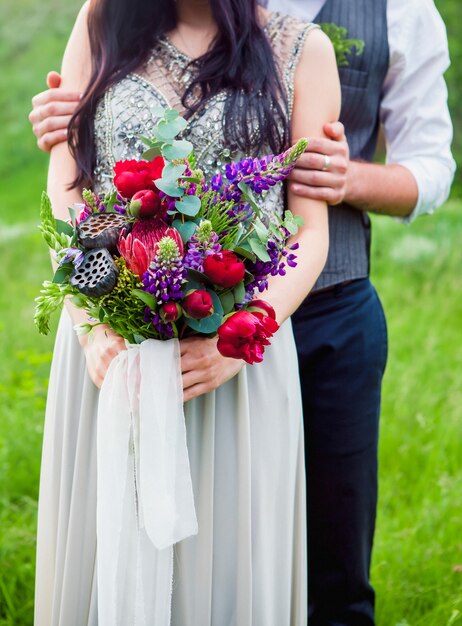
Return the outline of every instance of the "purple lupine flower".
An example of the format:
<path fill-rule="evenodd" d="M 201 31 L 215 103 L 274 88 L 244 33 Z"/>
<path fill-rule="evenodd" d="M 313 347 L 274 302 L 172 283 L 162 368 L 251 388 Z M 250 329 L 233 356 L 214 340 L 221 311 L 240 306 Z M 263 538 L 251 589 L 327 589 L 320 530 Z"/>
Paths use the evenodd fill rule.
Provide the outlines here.
<path fill-rule="evenodd" d="M 104 202 L 104 198 L 87 189 L 82 191 L 83 203 L 74 205 L 74 208 L 78 210 L 79 212 L 76 219 L 77 224 L 79 224 L 90 216 L 96 213 L 105 213 L 107 208 Z"/>
<path fill-rule="evenodd" d="M 214 191 L 218 191 L 222 188 L 223 184 L 223 178 L 221 174 L 222 173 L 216 173 L 218 174 L 214 175 L 211 181 L 211 189 Z"/>
<path fill-rule="evenodd" d="M 212 226 L 210 220 L 203 220 L 200 224 L 195 233 L 191 238 L 188 245 L 188 250 L 183 260 L 184 266 L 189 269 L 193 269 L 198 271 L 203 272 L 203 263 L 207 257 L 221 251 L 222 247 L 218 242 L 219 236 L 212 230 Z"/>
<path fill-rule="evenodd" d="M 271 187 L 286 179 L 294 167 L 293 163 L 284 166 L 287 154 L 285 153 L 276 156 L 270 155 L 260 158 L 253 158 L 247 157 L 238 162 L 225 165 L 225 175 L 229 183 L 224 192 L 226 199 L 238 201 L 242 193 L 238 186 L 239 182 L 245 182 L 254 193 L 260 194 L 267 190 Z"/>
<path fill-rule="evenodd" d="M 285 241 L 279 241 L 270 239 L 267 244 L 267 251 L 271 260 L 266 262 L 258 259 L 253 263 L 247 266 L 248 271 L 253 275 L 253 279 L 246 287 L 246 302 L 250 300 L 257 290 L 260 294 L 268 288 L 268 281 L 270 276 L 284 276 L 286 273 L 286 262 L 289 267 L 296 267 L 296 256 L 292 251 L 298 249 L 298 244 L 295 244 L 288 249 L 285 248 Z"/>
<path fill-rule="evenodd" d="M 167 338 L 173 338 L 175 334 L 173 328 L 173 324 L 170 322 L 163 322 L 158 312 L 153 314 L 151 322 L 154 327 L 160 335 L 164 336 Z"/>
<path fill-rule="evenodd" d="M 227 211 L 228 217 L 233 218 L 229 225 L 234 226 L 240 223 L 245 222 L 250 219 L 254 215 L 254 211 L 250 204 L 243 202 L 237 202 L 232 205 L 232 207 Z"/>
<path fill-rule="evenodd" d="M 143 286 L 144 290 L 153 295 L 159 305 L 172 301 L 180 301 L 182 298 L 182 284 L 186 276 L 186 272 L 177 243 L 171 238 L 167 236 L 161 239 L 158 244 L 158 248 L 156 255 L 149 268 L 143 276 Z"/>
<path fill-rule="evenodd" d="M 114 210 L 118 213 L 125 215 L 127 214 L 127 207 L 128 203 L 127 200 L 122 197 L 120 193 L 116 193 L 116 200 L 113 206 Z"/>

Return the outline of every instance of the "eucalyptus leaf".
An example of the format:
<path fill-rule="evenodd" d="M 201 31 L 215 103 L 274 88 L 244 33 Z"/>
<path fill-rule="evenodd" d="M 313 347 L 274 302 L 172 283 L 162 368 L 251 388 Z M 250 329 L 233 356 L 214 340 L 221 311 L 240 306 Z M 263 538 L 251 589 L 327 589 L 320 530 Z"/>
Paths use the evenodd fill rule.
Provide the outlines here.
<path fill-rule="evenodd" d="M 303 217 L 300 215 L 296 214 L 294 215 L 290 210 L 286 210 L 284 214 L 285 220 L 291 221 L 299 226 L 303 226 L 305 222 Z"/>
<path fill-rule="evenodd" d="M 168 110 L 159 105 L 156 105 L 152 107 L 151 112 L 153 116 L 154 117 L 163 118 L 167 111 Z"/>
<path fill-rule="evenodd" d="M 177 135 L 187 127 L 187 122 L 181 117 L 177 117 L 176 119 L 169 121 L 164 119 L 160 120 L 155 131 L 155 135 L 159 138 L 163 140 L 170 141 L 174 139 Z"/>
<path fill-rule="evenodd" d="M 72 237 L 74 233 L 74 229 L 73 229 L 72 225 L 65 221 L 58 219 L 55 220 L 56 224 L 56 231 L 60 234 L 65 234 Z"/>
<path fill-rule="evenodd" d="M 279 229 L 277 225 L 270 221 L 269 225 L 269 229 L 271 233 L 278 241 L 282 241 L 284 238 L 284 236 L 280 229 Z"/>
<path fill-rule="evenodd" d="M 286 221 L 285 224 L 286 229 L 288 230 L 290 234 L 295 235 L 298 231 L 298 227 L 294 222 L 290 221 Z"/>
<path fill-rule="evenodd" d="M 245 290 L 244 281 L 242 281 L 236 285 L 233 290 L 234 299 L 237 304 L 241 304 L 245 299 Z"/>
<path fill-rule="evenodd" d="M 221 294 L 220 295 L 220 300 L 222 304 L 224 313 L 225 315 L 233 311 L 235 302 L 235 299 L 233 293 L 234 292 L 228 291 Z"/>
<path fill-rule="evenodd" d="M 171 160 L 186 159 L 193 150 L 193 145 L 189 141 L 183 140 L 174 140 L 172 143 L 163 147 L 162 152 L 163 156 L 167 159 Z"/>
<path fill-rule="evenodd" d="M 147 306 L 153 311 L 157 310 L 157 302 L 154 297 L 150 294 L 142 290 L 138 289 L 133 289 L 132 291 L 133 295 L 143 302 Z"/>
<path fill-rule="evenodd" d="M 244 225 L 243 223 L 239 223 L 236 229 L 236 232 L 235 237 L 233 243 L 233 248 L 239 245 L 239 243 L 241 239 L 248 231 L 248 230 Z"/>
<path fill-rule="evenodd" d="M 201 207 L 201 201 L 197 196 L 192 196 L 184 195 L 181 200 L 175 202 L 175 207 L 179 212 L 192 217 L 196 216 L 199 212 Z"/>
<path fill-rule="evenodd" d="M 156 186 L 159 190 L 164 192 L 165 194 L 174 198 L 180 197 L 184 194 L 184 190 L 177 185 L 176 181 L 172 181 L 168 179 L 166 180 L 162 178 L 154 181 Z"/>
<path fill-rule="evenodd" d="M 242 245 L 238 246 L 234 248 L 234 252 L 239 255 L 253 262 L 257 261 L 256 260 L 256 256 L 255 254 L 247 243 L 248 242 L 243 242 Z"/>
<path fill-rule="evenodd" d="M 162 171 L 162 179 L 166 180 L 177 181 L 182 175 L 186 169 L 186 164 L 182 163 L 178 164 L 171 163 L 167 163 Z"/>
<path fill-rule="evenodd" d="M 209 289 L 205 289 L 210 295 L 213 301 L 214 313 L 210 316 L 200 320 L 196 320 L 186 317 L 184 318 L 187 325 L 198 332 L 204 334 L 208 334 L 215 333 L 221 324 L 223 319 L 223 308 L 220 299 L 216 293 Z M 191 287 L 191 283 L 187 288 L 196 288 L 203 289 L 203 286 Z"/>
<path fill-rule="evenodd" d="M 205 288 L 203 286 L 212 286 L 213 284 L 207 276 L 200 271 L 189 268 L 187 270 L 187 276 L 188 280 L 187 289 Z M 192 286 L 190 285 L 200 285 L 200 287 Z"/>
<path fill-rule="evenodd" d="M 268 229 L 264 224 L 259 217 L 256 217 L 253 223 L 253 226 L 256 233 L 260 240 L 265 244 L 268 240 L 269 236 Z"/>
<path fill-rule="evenodd" d="M 249 238 L 249 243 L 252 250 L 261 261 L 266 262 L 270 262 L 271 260 L 266 248 L 261 242 L 253 238 Z"/>
<path fill-rule="evenodd" d="M 135 344 L 139 344 L 143 343 L 146 339 L 143 335 L 137 333 L 133 333 L 133 339 Z"/>
<path fill-rule="evenodd" d="M 154 147 L 158 143 L 157 141 L 142 135 L 139 135 L 139 139 L 147 146 L 150 147 Z"/>
<path fill-rule="evenodd" d="M 147 150 L 142 154 L 142 159 L 147 160 L 145 161 L 150 161 L 157 157 L 162 155 L 162 152 L 161 148 L 162 144 L 158 143 L 157 145 L 153 146 Z"/>
<path fill-rule="evenodd" d="M 255 197 L 249 185 L 243 181 L 240 181 L 237 186 L 241 191 L 245 200 L 250 204 L 253 209 L 259 213 L 260 209 L 256 202 Z"/>
<path fill-rule="evenodd" d="M 197 224 L 193 221 L 187 221 L 183 222 L 179 219 L 173 220 L 172 226 L 177 230 L 178 230 L 181 236 L 183 243 L 187 243 L 191 238 L 194 234 L 197 228 Z"/>
<path fill-rule="evenodd" d="M 174 120 L 179 117 L 179 113 L 177 110 L 173 109 L 166 109 L 164 113 L 164 117 L 167 121 L 171 121 Z"/>

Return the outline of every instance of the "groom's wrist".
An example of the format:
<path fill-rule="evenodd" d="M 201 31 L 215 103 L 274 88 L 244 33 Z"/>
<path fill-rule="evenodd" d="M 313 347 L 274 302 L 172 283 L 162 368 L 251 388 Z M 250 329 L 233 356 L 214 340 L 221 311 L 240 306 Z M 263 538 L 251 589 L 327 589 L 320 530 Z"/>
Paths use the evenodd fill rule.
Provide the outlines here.
<path fill-rule="evenodd" d="M 416 181 L 408 169 L 398 164 L 378 164 L 355 160 L 350 162 L 347 175 L 345 202 L 358 210 L 378 213 L 396 217 L 406 217 L 411 213 L 418 199 L 418 190 Z"/>

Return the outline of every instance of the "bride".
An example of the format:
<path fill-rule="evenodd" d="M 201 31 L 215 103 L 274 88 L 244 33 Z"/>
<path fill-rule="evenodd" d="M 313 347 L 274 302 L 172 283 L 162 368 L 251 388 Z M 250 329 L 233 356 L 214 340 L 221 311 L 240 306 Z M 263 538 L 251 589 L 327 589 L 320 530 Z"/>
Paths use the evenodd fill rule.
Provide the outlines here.
<path fill-rule="evenodd" d="M 48 186 L 56 216 L 67 220 L 67 207 L 80 200 L 82 188 L 89 185 L 98 192 L 107 189 L 115 160 L 139 157 L 143 149 L 138 135 L 148 135 L 153 126 L 152 110 L 157 105 L 173 107 L 190 120 L 184 137 L 192 141 L 206 175 L 221 169 L 230 148 L 232 158 L 280 151 L 301 136 L 321 136 L 324 123 L 338 119 L 340 95 L 334 52 L 327 38 L 312 25 L 265 11 L 253 0 L 92 0 L 80 12 L 66 50 L 62 66 L 63 88 L 84 93 L 71 127 L 69 144 L 58 144 L 51 151 Z M 306 567 L 303 435 L 297 364 L 289 317 L 306 296 L 324 266 L 328 247 L 327 206 L 322 202 L 295 197 L 289 189 L 286 200 L 290 209 L 304 218 L 305 224 L 294 239 L 299 243 L 298 264 L 282 281 L 274 278 L 265 297 L 273 306 L 281 326 L 261 365 L 249 366 L 218 354 L 215 339 L 189 338 L 180 343 L 188 446 L 199 534 L 176 545 L 171 624 L 177 626 L 306 626 Z M 84 321 L 84 313 L 68 304 L 62 315 L 55 345 L 46 415 L 39 506 L 35 625 L 40 626 L 96 626 L 98 622 L 96 563 L 96 418 L 99 390 L 111 361 L 125 346 L 121 338 L 108 329 L 98 327 L 92 339 L 76 336 L 73 326 Z M 268 217 L 284 208 L 284 190 L 280 186 L 267 195 L 263 209 Z"/>

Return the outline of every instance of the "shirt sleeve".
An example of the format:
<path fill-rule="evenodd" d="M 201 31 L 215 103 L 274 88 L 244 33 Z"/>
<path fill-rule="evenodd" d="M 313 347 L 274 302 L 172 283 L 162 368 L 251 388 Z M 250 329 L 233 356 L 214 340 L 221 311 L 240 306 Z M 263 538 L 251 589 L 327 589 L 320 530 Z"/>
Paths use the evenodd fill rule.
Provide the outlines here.
<path fill-rule="evenodd" d="M 450 65 L 447 36 L 445 26 L 432 0 L 388 0 L 388 30 L 390 53 L 390 65 L 384 84 L 380 113 L 387 145 L 387 163 L 399 164 L 408 168 L 416 180 L 419 193 L 418 202 L 412 213 L 401 221 L 409 222 L 419 215 L 432 212 L 448 198 L 456 167 L 451 152 L 453 130 L 447 103 L 448 92 L 443 74 Z"/>

